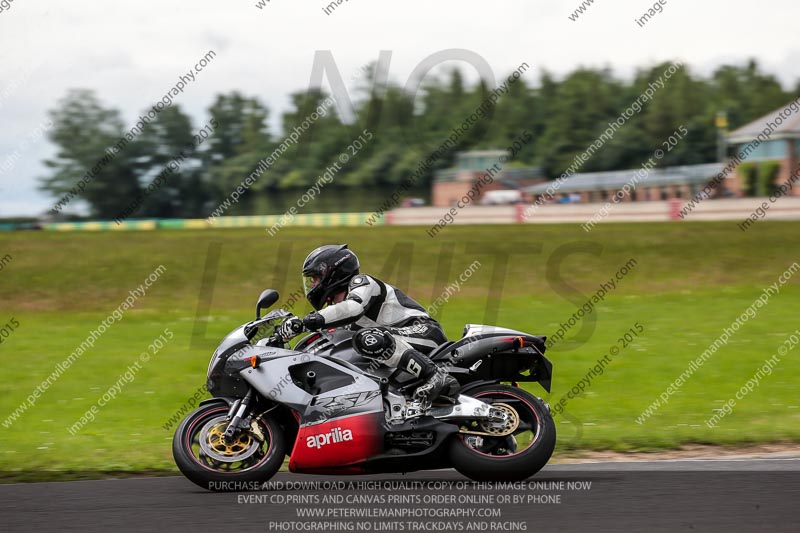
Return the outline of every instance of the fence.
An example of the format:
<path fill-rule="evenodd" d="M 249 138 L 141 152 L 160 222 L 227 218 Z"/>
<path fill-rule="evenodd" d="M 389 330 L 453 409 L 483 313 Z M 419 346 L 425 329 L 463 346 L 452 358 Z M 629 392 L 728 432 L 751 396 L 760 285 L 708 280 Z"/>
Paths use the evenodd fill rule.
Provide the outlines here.
<path fill-rule="evenodd" d="M 0 230 L 42 229 L 49 231 L 140 231 L 168 229 L 265 228 L 270 228 L 280 221 L 282 225 L 314 227 L 368 227 L 364 221 L 373 213 L 316 213 L 296 215 L 293 220 L 287 222 L 284 215 L 242 216 L 226 216 L 215 218 L 212 226 L 206 219 L 154 219 L 125 221 L 120 224 L 110 221 L 0 224 Z M 534 215 L 525 218 L 525 204 L 501 206 L 466 206 L 453 223 L 458 224 L 570 223 L 584 223 L 597 211 L 599 204 L 575 204 L 543 205 Z M 679 200 L 668 201 L 624 202 L 617 205 L 602 222 L 653 222 L 682 220 L 677 214 L 682 204 Z M 765 198 L 743 198 L 708 201 L 701 204 L 692 212 L 692 220 L 745 220 Z M 398 208 L 379 218 L 373 225 L 412 225 L 429 226 L 438 222 L 447 209 L 442 207 Z M 767 219 L 800 219 L 800 197 L 787 197 L 781 199 L 769 212 Z"/>

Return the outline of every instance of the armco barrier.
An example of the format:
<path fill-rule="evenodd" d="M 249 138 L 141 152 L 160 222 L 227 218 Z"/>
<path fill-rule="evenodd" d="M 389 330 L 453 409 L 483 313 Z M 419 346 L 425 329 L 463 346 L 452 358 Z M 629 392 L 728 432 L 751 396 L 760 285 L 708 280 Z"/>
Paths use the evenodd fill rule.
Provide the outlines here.
<path fill-rule="evenodd" d="M 42 224 L 41 229 L 52 231 L 134 231 L 165 229 L 262 228 L 266 230 L 275 227 L 277 231 L 288 226 L 325 227 L 370 227 L 365 223 L 374 213 L 316 213 L 295 215 L 291 221 L 283 215 L 241 216 L 217 217 L 212 224 L 206 219 L 157 219 L 126 221 L 120 224 L 108 221 L 71 222 Z M 528 214 L 528 205 L 484 206 L 468 206 L 450 217 L 453 224 L 578 223 L 582 224 L 591 220 L 605 204 L 598 203 L 576 204 L 546 204 Z M 657 222 L 680 221 L 679 211 L 684 205 L 679 201 L 622 202 L 613 206 L 602 222 Z M 744 220 L 767 198 L 743 198 L 705 201 L 696 206 L 686 219 L 691 221 L 714 220 Z M 407 225 L 430 226 L 443 223 L 450 208 L 440 207 L 397 208 L 378 219 L 373 225 Z M 766 217 L 770 220 L 800 220 L 800 197 L 783 197 L 772 204 Z M 0 229 L 36 229 L 36 224 L 0 224 Z"/>
<path fill-rule="evenodd" d="M 119 224 L 112 221 L 65 222 L 61 223 L 48 223 L 42 225 L 42 229 L 50 231 L 59 231 L 63 232 L 76 231 L 106 231 L 153 230 L 157 229 L 157 220 L 139 220 L 137 221 L 126 221 Z"/>
<path fill-rule="evenodd" d="M 364 226 L 364 221 L 371 213 L 316 213 L 295 215 L 293 219 L 287 221 L 285 215 L 237 216 L 219 217 L 214 219 L 213 225 L 206 219 L 156 219 L 125 221 L 119 224 L 111 221 L 64 222 L 43 224 L 42 229 L 49 231 L 67 232 L 72 231 L 144 231 L 162 229 L 168 230 L 173 229 L 262 228 L 267 229 L 280 224 L 279 228 L 291 226 L 332 227 L 349 227 Z M 375 225 L 384 225 L 385 221 L 381 220 Z"/>

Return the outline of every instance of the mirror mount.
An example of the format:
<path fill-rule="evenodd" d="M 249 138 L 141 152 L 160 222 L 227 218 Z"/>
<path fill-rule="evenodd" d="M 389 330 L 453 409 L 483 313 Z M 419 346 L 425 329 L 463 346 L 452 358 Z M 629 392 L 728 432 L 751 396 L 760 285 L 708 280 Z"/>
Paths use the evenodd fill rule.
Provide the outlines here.
<path fill-rule="evenodd" d="M 261 310 L 271 307 L 274 303 L 278 301 L 279 297 L 278 291 L 270 289 L 265 289 L 260 295 L 257 301 L 256 308 L 256 319 L 261 318 Z"/>

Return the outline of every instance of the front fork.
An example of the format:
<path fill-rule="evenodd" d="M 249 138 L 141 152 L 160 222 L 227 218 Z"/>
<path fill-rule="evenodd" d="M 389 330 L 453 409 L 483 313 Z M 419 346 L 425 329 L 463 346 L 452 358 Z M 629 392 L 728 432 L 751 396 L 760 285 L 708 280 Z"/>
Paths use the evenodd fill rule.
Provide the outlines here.
<path fill-rule="evenodd" d="M 244 398 L 236 400 L 231 406 L 228 413 L 227 418 L 230 421 L 224 433 L 224 440 L 228 442 L 232 441 L 239 431 L 248 427 L 248 424 L 242 424 L 242 422 L 247 420 L 250 405 L 254 397 L 254 393 L 252 388 L 250 388 Z"/>

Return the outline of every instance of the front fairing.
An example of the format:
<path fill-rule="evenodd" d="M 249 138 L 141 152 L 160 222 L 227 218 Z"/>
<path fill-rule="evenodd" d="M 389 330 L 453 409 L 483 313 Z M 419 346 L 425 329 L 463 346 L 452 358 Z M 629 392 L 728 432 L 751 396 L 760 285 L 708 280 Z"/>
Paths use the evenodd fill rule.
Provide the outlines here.
<path fill-rule="evenodd" d="M 239 378 L 226 373 L 226 365 L 230 357 L 238 351 L 251 346 L 251 341 L 256 337 L 261 327 L 272 327 L 275 322 L 283 319 L 291 314 L 281 309 L 269 312 L 266 316 L 242 325 L 234 329 L 225 337 L 212 355 L 207 371 L 207 388 L 215 396 L 226 394 L 240 394 L 241 384 L 236 383 Z M 268 347 L 258 347 L 263 351 Z"/>
<path fill-rule="evenodd" d="M 301 352 L 285 348 L 252 345 L 248 344 L 233 352 L 227 359 L 224 368 L 225 373 L 230 376 L 237 375 L 242 370 L 253 366 L 253 358 L 255 357 L 257 362 L 256 367 L 273 359 L 290 356 L 298 357 L 306 355 Z"/>
<path fill-rule="evenodd" d="M 272 311 L 263 317 L 239 326 L 232 331 L 224 338 L 215 351 L 209 364 L 207 375 L 211 378 L 212 370 L 227 358 L 232 353 L 243 346 L 248 345 L 262 327 L 272 327 L 274 323 L 292 314 L 282 309 L 277 309 Z"/>
<path fill-rule="evenodd" d="M 207 376 L 210 380 L 213 374 L 218 373 L 224 365 L 227 357 L 241 347 L 245 345 L 249 344 L 249 339 L 245 333 L 245 331 L 249 324 L 245 324 L 236 328 L 225 337 L 213 354 L 208 367 Z"/>

